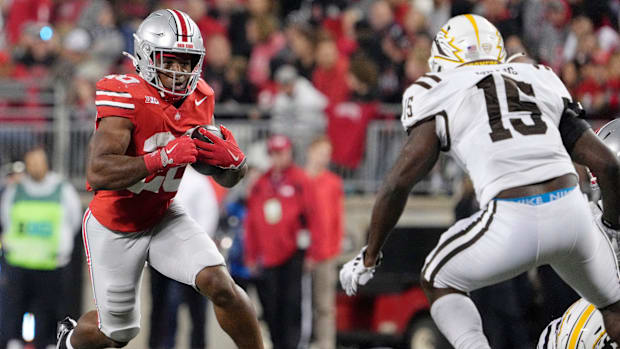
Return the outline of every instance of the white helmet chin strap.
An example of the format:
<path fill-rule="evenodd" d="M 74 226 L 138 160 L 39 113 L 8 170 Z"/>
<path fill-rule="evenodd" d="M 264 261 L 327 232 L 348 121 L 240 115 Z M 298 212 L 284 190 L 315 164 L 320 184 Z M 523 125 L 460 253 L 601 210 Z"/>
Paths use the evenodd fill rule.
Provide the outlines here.
<path fill-rule="evenodd" d="M 513 61 L 513 60 L 521 57 L 525 57 L 527 55 L 523 52 L 519 52 L 512 55 L 507 59 L 505 63 L 509 63 Z"/>
<path fill-rule="evenodd" d="M 122 54 L 127 57 L 131 60 L 134 67 L 137 68 L 138 66 L 138 59 L 131 54 L 125 51 L 122 51 Z"/>

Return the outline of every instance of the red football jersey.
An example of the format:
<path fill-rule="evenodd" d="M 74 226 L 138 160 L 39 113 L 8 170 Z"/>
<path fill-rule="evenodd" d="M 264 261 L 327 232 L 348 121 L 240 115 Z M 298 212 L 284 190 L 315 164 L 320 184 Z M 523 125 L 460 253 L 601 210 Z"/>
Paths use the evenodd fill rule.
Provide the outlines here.
<path fill-rule="evenodd" d="M 214 93 L 210 86 L 202 79 L 198 82 L 196 90 L 188 96 L 178 109 L 163 99 L 159 91 L 136 74 L 108 75 L 96 83 L 97 126 L 103 117 L 122 117 L 131 120 L 134 126 L 130 143 L 126 152 L 128 156 L 142 156 L 164 146 L 170 141 L 185 134 L 193 127 L 212 123 L 214 107 Z M 89 206 L 93 214 L 101 224 L 112 230 L 123 232 L 135 232 L 150 228 L 160 220 L 176 193 L 184 171 L 184 166 L 164 169 L 123 190 L 97 190 Z"/>

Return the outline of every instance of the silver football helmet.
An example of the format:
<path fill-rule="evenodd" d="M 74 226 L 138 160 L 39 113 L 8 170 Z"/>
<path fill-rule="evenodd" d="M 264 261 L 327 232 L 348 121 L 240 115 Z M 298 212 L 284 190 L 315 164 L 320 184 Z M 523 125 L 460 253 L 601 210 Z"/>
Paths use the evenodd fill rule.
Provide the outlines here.
<path fill-rule="evenodd" d="M 614 119 L 606 124 L 597 131 L 597 134 L 610 149 L 618 156 L 620 155 L 620 119 Z"/>
<path fill-rule="evenodd" d="M 138 74 L 150 84 L 166 94 L 180 97 L 184 97 L 192 93 L 195 89 L 200 76 L 205 53 L 204 43 L 199 29 L 195 22 L 184 12 L 172 9 L 162 9 L 151 13 L 140 25 L 134 36 L 134 56 L 124 52 L 125 55 L 131 58 Z M 166 69 L 163 64 L 163 57 L 168 55 L 188 55 L 191 59 L 191 71 L 187 73 Z M 165 87 L 157 74 L 161 72 L 172 79 L 172 89 Z M 180 91 L 176 89 L 185 82 L 180 76 L 187 76 L 185 88 Z"/>
<path fill-rule="evenodd" d="M 452 69 L 467 63 L 477 64 L 504 63 L 506 60 L 506 52 L 503 39 L 496 27 L 483 17 L 473 14 L 466 14 L 453 17 L 439 30 L 432 42 L 431 53 L 430 57 L 428 61 L 429 67 L 432 72 L 441 72 Z"/>
<path fill-rule="evenodd" d="M 616 156 L 620 158 L 620 119 L 615 119 L 602 126 L 596 133 L 601 140 L 609 147 Z M 591 173 L 588 168 L 588 173 L 590 177 L 591 189 L 591 193 L 592 199 L 595 203 L 600 199 L 601 195 L 599 186 L 595 175 Z"/>

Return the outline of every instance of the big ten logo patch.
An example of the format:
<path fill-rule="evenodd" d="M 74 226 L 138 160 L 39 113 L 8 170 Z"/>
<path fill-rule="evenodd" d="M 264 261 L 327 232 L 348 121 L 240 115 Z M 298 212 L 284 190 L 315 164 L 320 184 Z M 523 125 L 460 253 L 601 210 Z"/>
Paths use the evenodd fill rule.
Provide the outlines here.
<path fill-rule="evenodd" d="M 150 104 L 159 104 L 159 100 L 155 97 L 151 96 L 145 96 L 145 103 Z"/>

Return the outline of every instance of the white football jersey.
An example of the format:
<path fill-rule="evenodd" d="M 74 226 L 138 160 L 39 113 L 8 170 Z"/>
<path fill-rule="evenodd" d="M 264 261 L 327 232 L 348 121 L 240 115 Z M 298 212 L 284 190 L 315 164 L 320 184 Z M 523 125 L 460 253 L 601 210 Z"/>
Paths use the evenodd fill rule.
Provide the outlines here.
<path fill-rule="evenodd" d="M 576 172 L 562 141 L 558 127 L 565 104 L 572 99 L 565 86 L 549 67 L 520 63 L 461 67 L 441 73 L 427 73 L 410 86 L 403 95 L 403 109 L 401 120 L 405 130 L 430 118 L 436 119 L 436 132 L 440 140 L 442 150 L 448 152 L 471 177 L 481 206 L 485 205 L 502 190 L 543 181 L 562 175 Z"/>

